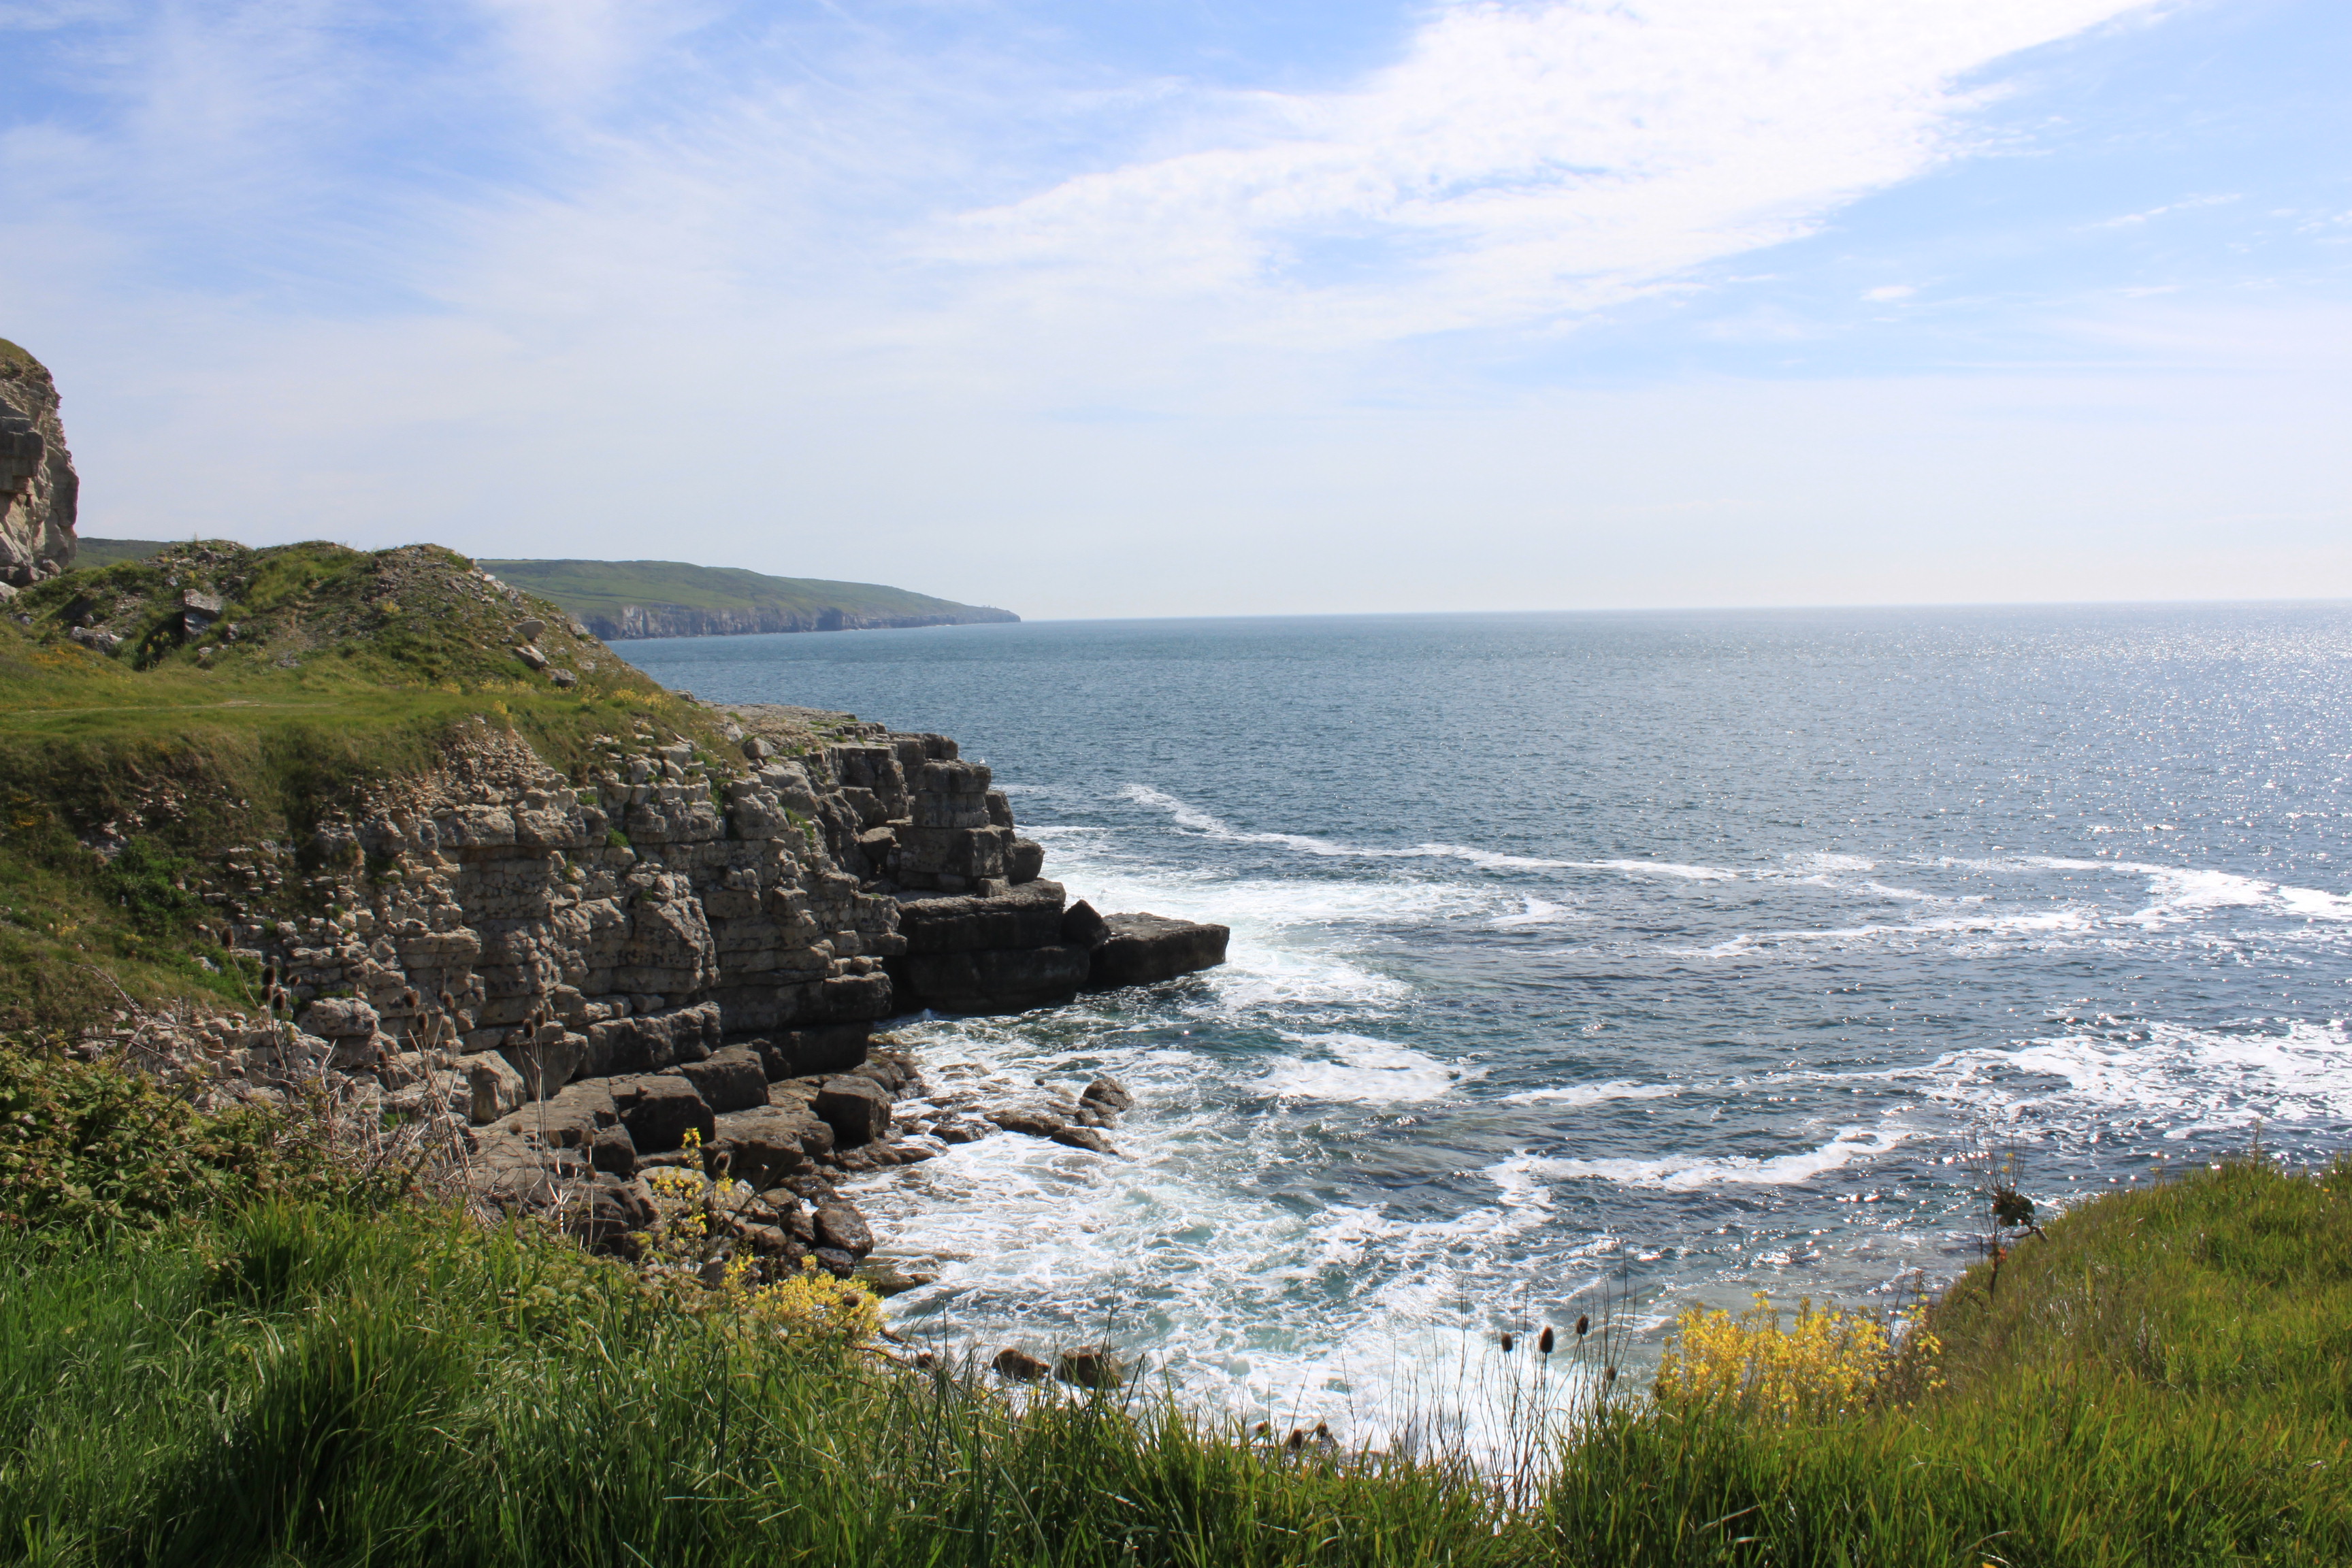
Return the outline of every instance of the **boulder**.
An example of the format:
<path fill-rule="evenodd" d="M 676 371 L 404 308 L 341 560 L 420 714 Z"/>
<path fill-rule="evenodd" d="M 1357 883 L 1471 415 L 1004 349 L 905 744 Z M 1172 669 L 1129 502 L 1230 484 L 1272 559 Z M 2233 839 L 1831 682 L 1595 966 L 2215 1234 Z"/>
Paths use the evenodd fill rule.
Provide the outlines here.
<path fill-rule="evenodd" d="M 1131 1108 L 1134 1102 L 1131 1094 L 1116 1079 L 1104 1077 L 1092 1081 L 1081 1094 L 1081 1103 L 1096 1105 L 1111 1113 L 1122 1112 Z"/>
<path fill-rule="evenodd" d="M 1113 1146 L 1096 1130 L 1073 1123 L 1055 1114 L 1032 1108 L 1015 1108 L 988 1112 L 985 1119 L 1002 1129 L 1107 1155 L 1117 1153 Z"/>
<path fill-rule="evenodd" d="M 619 1114 L 611 1089 L 602 1081 L 593 1080 L 565 1086 L 547 1100 L 524 1104 L 500 1123 L 501 1129 L 534 1138 L 550 1148 L 592 1150 L 604 1133 L 622 1131 Z"/>
<path fill-rule="evenodd" d="M 815 1207 L 814 1234 L 820 1249 L 836 1249 L 855 1258 L 862 1258 L 872 1251 L 874 1244 L 870 1230 L 859 1211 L 850 1203 L 837 1198 L 819 1203 Z"/>
<path fill-rule="evenodd" d="M 568 1227 L 593 1249 L 612 1250 L 624 1236 L 647 1228 L 655 1222 L 656 1212 L 646 1183 L 599 1173 L 584 1189 L 572 1195 L 571 1210 L 565 1216 Z"/>
<path fill-rule="evenodd" d="M 855 1277 L 876 1295 L 886 1299 L 936 1283 L 940 1278 L 936 1271 L 914 1268 L 895 1259 L 883 1259 L 869 1257 L 858 1265 Z"/>
<path fill-rule="evenodd" d="M 999 897 L 947 897 L 900 900 L 898 929 L 909 955 L 1043 947 L 1061 941 L 1065 889 L 1055 881 L 1032 880 Z"/>
<path fill-rule="evenodd" d="M 1146 913 L 1123 913 L 1105 917 L 1103 939 L 1092 944 L 1086 988 L 1096 990 L 1151 984 L 1223 963 L 1231 932 L 1224 925 L 1184 921 Z"/>
<path fill-rule="evenodd" d="M 870 1079 L 846 1074 L 825 1080 L 810 1104 L 814 1113 L 834 1130 L 836 1147 L 848 1148 L 863 1145 L 882 1137 L 891 1125 L 891 1095 Z"/>
<path fill-rule="evenodd" d="M 707 1058 L 669 1068 L 664 1076 L 679 1076 L 691 1083 L 714 1113 L 722 1114 L 768 1106 L 768 1077 L 761 1055 L 749 1045 L 725 1047 Z"/>
<path fill-rule="evenodd" d="M 1006 858 L 1006 877 L 1016 888 L 1034 882 L 1041 876 L 1045 854 L 1044 846 L 1033 840 L 1016 837 Z"/>
<path fill-rule="evenodd" d="M 1106 1347 L 1096 1345 L 1076 1346 L 1060 1353 L 1055 1374 L 1064 1382 L 1088 1388 L 1111 1388 L 1123 1385 L 1128 1374 L 1127 1365 Z"/>
<path fill-rule="evenodd" d="M 541 1100 L 554 1094 L 572 1080 L 586 1045 L 585 1037 L 566 1032 L 551 1025 L 533 1038 L 501 1047 L 500 1052 L 522 1077 L 528 1097 Z"/>
<path fill-rule="evenodd" d="M 1066 1002 L 1087 983 L 1091 956 L 1084 946 L 1057 944 L 1024 949 L 1003 949 L 901 956 L 889 960 L 890 971 L 907 1001 L 952 1014 L 979 1015 L 1016 1012 Z"/>
<path fill-rule="evenodd" d="M 835 1278 L 845 1279 L 854 1278 L 856 1259 L 845 1251 L 830 1247 L 818 1247 L 809 1254 L 815 1263 Z"/>
<path fill-rule="evenodd" d="M 593 1077 L 650 1073 L 681 1063 L 705 1059 L 721 1046 L 719 1010 L 716 1004 L 709 1003 L 644 1016 L 609 1019 L 591 1026 L 586 1034 L 587 1044 L 577 1069 L 579 1076 Z"/>
<path fill-rule="evenodd" d="M 1091 950 L 1108 941 L 1110 933 L 1105 919 L 1084 899 L 1068 905 L 1059 926 L 1059 938 L 1063 942 L 1078 944 Z"/>
<path fill-rule="evenodd" d="M 708 1145 L 726 1160 L 729 1175 L 765 1187 L 782 1176 L 803 1173 L 812 1168 L 812 1157 L 830 1152 L 834 1145 L 834 1130 L 808 1111 L 780 1106 L 769 1106 L 717 1115 Z"/>
<path fill-rule="evenodd" d="M 760 1057 L 770 1082 L 787 1079 L 839 1073 L 857 1068 L 866 1060 L 871 1026 L 868 1021 L 776 1033 L 743 1042 Z"/>
<path fill-rule="evenodd" d="M 477 1125 L 488 1125 L 509 1114 L 523 1103 L 527 1093 L 523 1078 L 505 1058 L 495 1052 L 484 1052 L 464 1058 L 471 1096 L 471 1121 Z"/>
<path fill-rule="evenodd" d="M 992 1363 L 994 1371 L 1009 1380 L 1024 1382 L 1038 1382 L 1052 1374 L 1053 1366 L 1042 1359 L 1013 1347 L 1005 1347 L 1000 1351 Z"/>
<path fill-rule="evenodd" d="M 638 1164 L 634 1140 L 626 1127 L 616 1124 L 595 1132 L 591 1147 L 593 1168 L 599 1173 L 609 1173 L 625 1179 L 635 1176 Z"/>
<path fill-rule="evenodd" d="M 372 1037 L 379 1031 L 380 1020 L 376 1009 L 364 1000 L 353 997 L 322 997 L 310 1003 L 300 1014 L 297 1026 L 302 1031 L 331 1041 L 348 1038 Z"/>
<path fill-rule="evenodd" d="M 657 1075 L 610 1080 L 611 1091 L 620 1121 L 628 1130 L 639 1155 L 666 1152 L 682 1148 L 688 1130 L 699 1131 L 706 1149 L 711 1144 L 716 1126 L 713 1113 L 691 1083 L 681 1078 Z"/>

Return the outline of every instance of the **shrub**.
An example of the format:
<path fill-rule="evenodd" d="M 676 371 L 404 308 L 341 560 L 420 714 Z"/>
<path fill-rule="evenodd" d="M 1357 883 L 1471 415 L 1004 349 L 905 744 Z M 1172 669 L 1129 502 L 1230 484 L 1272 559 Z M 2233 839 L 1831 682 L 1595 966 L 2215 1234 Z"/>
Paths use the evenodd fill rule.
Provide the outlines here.
<path fill-rule="evenodd" d="M 1667 1407 L 1727 1405 L 1752 1417 L 1773 1423 L 1822 1419 L 1859 1411 L 1885 1393 L 1898 1364 L 1897 1344 L 1886 1322 L 1873 1315 L 1833 1309 L 1817 1310 L 1809 1298 L 1801 1300 L 1793 1324 L 1785 1330 L 1765 1294 L 1757 1292 L 1752 1308 L 1738 1316 L 1694 1306 L 1676 1321 L 1676 1341 L 1663 1355 L 1656 1383 L 1656 1399 Z M 1937 1343 L 1924 1329 L 1915 1329 L 1906 1348 L 1913 1357 L 1933 1358 Z"/>
<path fill-rule="evenodd" d="M 174 1216 L 271 1195 L 331 1196 L 351 1185 L 321 1133 L 283 1111 L 242 1107 L 214 1115 L 199 1111 L 181 1094 L 125 1066 L 77 1059 L 53 1042 L 0 1042 L 0 1226 L 23 1229 L 155 1228 Z"/>

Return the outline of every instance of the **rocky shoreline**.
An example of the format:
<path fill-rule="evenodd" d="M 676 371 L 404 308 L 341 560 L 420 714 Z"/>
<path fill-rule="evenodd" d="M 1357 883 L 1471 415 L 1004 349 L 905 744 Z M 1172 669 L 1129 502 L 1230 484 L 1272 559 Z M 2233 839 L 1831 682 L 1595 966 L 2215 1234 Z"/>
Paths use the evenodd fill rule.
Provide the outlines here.
<path fill-rule="evenodd" d="M 986 765 L 960 758 L 955 742 L 802 708 L 748 706 L 720 710 L 731 753 L 709 752 L 651 726 L 607 738 L 581 785 L 550 767 L 516 737 L 481 723 L 466 726 L 436 772 L 382 788 L 295 846 L 256 845 L 228 854 L 208 902 L 224 944 L 266 976 L 259 1015 L 138 1026 L 141 1049 L 214 1104 L 327 1097 L 347 1115 L 392 1121 L 446 1145 L 470 1192 L 498 1206 L 561 1215 L 595 1246 L 625 1251 L 661 1217 L 656 1171 L 700 1184 L 715 1246 L 781 1270 L 810 1259 L 846 1275 L 875 1247 L 871 1230 L 832 1178 L 928 1159 L 982 1136 L 1030 1136 L 1113 1157 L 1107 1131 L 1130 1100 L 1107 1079 L 1076 1094 L 922 1078 L 911 1056 L 873 1031 L 883 1020 L 923 1010 L 994 1014 L 1056 1005 L 1084 991 L 1156 983 L 1223 962 L 1226 928 L 1142 914 L 1100 914 L 1043 876 L 1044 850 L 1021 834 Z M 326 913 L 295 923 L 261 915 L 294 890 Z"/>

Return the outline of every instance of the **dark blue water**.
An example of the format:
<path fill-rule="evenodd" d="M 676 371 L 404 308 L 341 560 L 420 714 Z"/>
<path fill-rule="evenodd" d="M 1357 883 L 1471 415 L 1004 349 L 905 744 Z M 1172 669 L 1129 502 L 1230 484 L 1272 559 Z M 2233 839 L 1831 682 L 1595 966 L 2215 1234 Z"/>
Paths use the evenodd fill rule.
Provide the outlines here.
<path fill-rule="evenodd" d="M 1231 923 L 1234 960 L 1214 974 L 1024 1020 L 921 1022 L 906 1030 L 936 1067 L 1076 1081 L 1109 1069 L 1143 1094 L 1116 1161 L 1005 1137 L 873 1181 L 866 1200 L 905 1251 L 940 1261 L 942 1283 L 898 1303 L 902 1320 L 1042 1342 L 1102 1330 L 1157 1353 L 1203 1397 L 1341 1416 L 1367 1434 L 1448 1376 L 1480 1331 L 1574 1315 L 1622 1287 L 1650 1330 L 1690 1300 L 1881 1299 L 1908 1278 L 1948 1279 L 1975 1246 L 1969 1150 L 2012 1153 L 2028 1194 L 2049 1205 L 2250 1146 L 2308 1159 L 2352 1142 L 2352 1013 L 2351 606 L 2331 605 L 1071 623 L 625 644 L 659 679 L 714 700 L 798 702 L 956 736 L 995 771 L 1074 898 Z"/>

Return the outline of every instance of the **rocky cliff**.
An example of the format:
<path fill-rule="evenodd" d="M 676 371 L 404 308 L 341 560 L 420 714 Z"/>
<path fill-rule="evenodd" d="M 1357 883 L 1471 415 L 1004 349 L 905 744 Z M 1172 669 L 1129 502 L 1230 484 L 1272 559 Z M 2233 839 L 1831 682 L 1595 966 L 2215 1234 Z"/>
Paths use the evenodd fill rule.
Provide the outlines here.
<path fill-rule="evenodd" d="M 307 846 L 252 847 L 226 858 L 225 885 L 207 894 L 233 954 L 264 964 L 293 1026 L 217 1032 L 212 1049 L 232 1094 L 270 1094 L 311 1079 L 394 1116 L 468 1121 L 484 1191 L 509 1205 L 572 1205 L 597 1240 L 618 1246 L 656 1214 L 640 1166 L 690 1167 L 762 1194 L 739 1228 L 768 1258 L 848 1268 L 874 1240 L 825 1173 L 929 1158 L 953 1143 L 1004 1131 L 1111 1153 L 1099 1131 L 1127 1101 L 1109 1082 L 1076 1100 L 919 1100 L 929 1116 L 893 1123 L 893 1104 L 926 1093 L 909 1059 L 868 1048 L 877 1021 L 913 1010 L 1009 1011 L 1064 1002 L 1084 987 L 1146 984 L 1223 962 L 1225 928 L 1140 916 L 1100 917 L 1040 876 L 1043 850 L 1017 834 L 1004 794 L 944 735 L 895 733 L 842 714 L 750 705 L 723 710 L 730 755 L 646 728 L 608 737 L 580 784 L 550 767 L 515 736 L 478 724 L 463 732 L 434 773 L 378 791 L 320 826 Z M 256 917 L 292 884 L 330 911 L 298 922 Z"/>
<path fill-rule="evenodd" d="M 59 418 L 59 396 L 47 370 L 17 345 L 0 339 L 0 600 L 9 596 L 9 591 L 58 574 L 73 564 L 79 482 Z"/>
<path fill-rule="evenodd" d="M 765 1205 L 757 1245 L 788 1264 L 813 1249 L 841 1268 L 869 1242 L 824 1173 L 925 1158 L 969 1138 L 1016 1132 L 1101 1151 L 1115 1085 L 1096 1101 L 921 1100 L 910 1061 L 869 1048 L 877 1022 L 928 1008 L 971 1013 L 1052 1005 L 1087 987 L 1145 984 L 1222 961 L 1224 930 L 1072 906 L 989 773 L 944 735 L 894 732 L 848 715 L 780 706 L 713 707 L 656 687 L 555 609 L 446 550 L 192 544 L 30 585 L 0 619 L 0 670 L 15 702 L 0 718 L 0 858 L 87 879 L 82 903 L 0 911 L 0 953 L 80 975 L 110 952 L 117 997 L 178 970 L 177 1010 L 125 1026 L 209 1097 L 341 1106 L 364 1125 L 445 1128 L 485 1194 L 504 1204 L 584 1209 L 592 1235 L 619 1246 L 654 1216 L 644 1165 L 740 1184 Z"/>
<path fill-rule="evenodd" d="M 972 614 L 866 614 L 835 606 L 811 612 L 774 608 L 703 609 L 667 605 L 625 605 L 609 612 L 590 612 L 581 618 L 599 637 L 614 640 L 662 637 L 896 628 L 1017 621 L 1011 612 L 987 611 Z"/>

